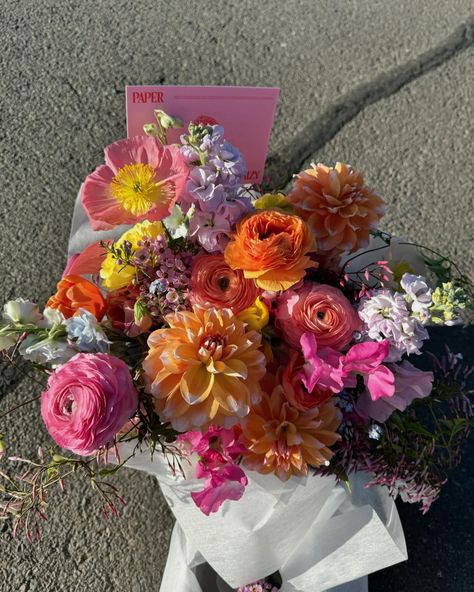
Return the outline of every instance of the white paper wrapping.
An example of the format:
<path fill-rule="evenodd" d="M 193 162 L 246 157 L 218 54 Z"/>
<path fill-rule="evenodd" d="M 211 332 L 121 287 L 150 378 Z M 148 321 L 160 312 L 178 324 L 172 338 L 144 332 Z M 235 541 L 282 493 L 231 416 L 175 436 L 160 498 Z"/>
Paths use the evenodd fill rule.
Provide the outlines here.
<path fill-rule="evenodd" d="M 236 502 L 227 500 L 216 514 L 205 516 L 195 505 L 189 493 L 202 488 L 202 482 L 193 477 L 193 466 L 186 470 L 186 479 L 181 475 L 173 475 L 161 454 L 156 454 L 152 460 L 149 453 L 142 453 L 129 461 L 128 466 L 154 474 L 157 478 L 164 496 L 177 520 L 170 547 L 170 553 L 160 592 L 211 592 L 208 588 L 202 589 L 195 575 L 195 567 L 206 561 L 232 589 L 266 576 L 278 570 L 283 578 L 282 592 L 322 592 L 406 559 L 407 555 L 403 532 L 394 502 L 383 488 L 365 488 L 368 477 L 360 472 L 351 478 L 351 492 L 343 485 L 336 485 L 333 477 L 310 476 L 303 478 L 293 478 L 284 483 L 272 475 L 248 472 L 249 483 L 242 498 Z M 365 581 L 347 587 L 353 592 L 367 590 Z M 122 456 L 128 453 L 133 445 L 127 444 L 121 451 Z"/>
<path fill-rule="evenodd" d="M 334 592 L 364 592 L 368 589 L 365 575 L 407 559 L 407 553 L 402 527 L 393 501 L 385 490 L 378 488 L 365 489 L 366 475 L 358 474 L 351 478 L 351 494 L 342 485 L 336 486 L 334 479 L 321 477 L 293 478 L 284 483 L 271 475 L 264 476 L 254 472 L 248 472 L 249 483 L 242 499 L 237 502 L 225 502 L 217 513 L 206 517 L 194 504 L 189 492 L 202 489 L 202 484 L 190 474 L 187 479 L 173 475 L 163 457 L 157 453 L 152 461 L 148 453 L 141 453 L 126 465 L 156 475 L 164 496 L 177 520 L 171 541 L 169 555 L 160 592 L 226 592 L 278 571 L 282 574 L 283 582 L 282 592 L 322 592 L 335 588 Z M 89 225 L 78 196 L 75 206 L 68 254 L 79 253 L 92 243 L 105 238 L 118 238 L 126 228 L 120 227 L 108 232 L 93 232 Z M 218 575 L 206 573 L 201 567 L 208 563 Z M 122 457 L 126 459 L 128 444 L 122 451 Z"/>

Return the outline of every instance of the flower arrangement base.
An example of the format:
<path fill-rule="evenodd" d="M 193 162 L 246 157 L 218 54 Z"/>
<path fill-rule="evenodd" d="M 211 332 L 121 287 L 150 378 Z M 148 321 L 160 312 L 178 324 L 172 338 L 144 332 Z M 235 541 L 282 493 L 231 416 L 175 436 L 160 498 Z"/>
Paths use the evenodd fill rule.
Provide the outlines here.
<path fill-rule="evenodd" d="M 179 473 L 173 474 L 165 458 L 157 453 L 153 458 L 147 453 L 137 454 L 126 465 L 156 475 L 163 494 L 177 521 L 171 541 L 169 554 L 160 592 L 212 592 L 207 586 L 203 588 L 198 578 L 198 566 L 208 563 L 222 581 L 219 588 L 216 580 L 215 591 L 233 590 L 279 571 L 283 579 L 282 592 L 322 592 L 332 590 L 351 592 L 367 590 L 366 575 L 407 559 L 407 554 L 403 530 L 394 502 L 385 489 L 380 487 L 364 488 L 369 477 L 361 472 L 350 477 L 350 492 L 344 484 L 336 484 L 335 478 L 310 475 L 283 482 L 274 476 L 250 472 L 248 486 L 238 505 L 227 502 L 215 513 L 206 517 L 193 502 L 190 492 L 200 489 L 200 483 L 194 476 L 194 467 L 184 465 L 185 476 Z M 132 450 L 122 445 L 121 454 L 124 459 Z"/>

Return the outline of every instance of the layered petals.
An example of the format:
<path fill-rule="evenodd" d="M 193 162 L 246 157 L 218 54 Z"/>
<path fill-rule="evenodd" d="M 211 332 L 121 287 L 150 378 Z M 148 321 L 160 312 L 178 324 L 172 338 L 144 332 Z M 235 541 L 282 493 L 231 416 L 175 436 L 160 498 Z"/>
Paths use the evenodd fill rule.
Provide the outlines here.
<path fill-rule="evenodd" d="M 306 223 L 299 217 L 275 210 L 263 210 L 250 215 L 237 224 L 236 232 L 231 241 L 227 246 L 224 254 L 227 264 L 233 269 L 242 269 L 245 278 L 254 280 L 258 287 L 264 290 L 278 291 L 287 289 L 294 285 L 304 277 L 307 268 L 317 265 L 308 258 L 308 253 L 315 250 L 316 246 L 314 239 Z"/>
<path fill-rule="evenodd" d="M 278 300 L 276 314 L 277 323 L 281 330 L 286 341 L 295 349 L 299 348 L 301 335 L 308 332 L 314 334 L 318 343 L 318 347 L 329 347 L 340 350 L 346 347 L 352 339 L 354 332 L 360 328 L 361 322 L 356 311 L 348 300 L 340 290 L 329 285 L 306 282 L 298 289 L 285 291 Z"/>
<path fill-rule="evenodd" d="M 376 228 L 386 209 L 384 201 L 371 189 L 365 185 L 362 174 L 349 165 L 338 162 L 334 168 L 319 164 L 301 172 L 296 179 L 288 198 L 298 215 L 308 222 L 316 237 L 319 252 L 331 257 L 346 252 L 352 252 L 368 244 L 371 230 Z"/>
<path fill-rule="evenodd" d="M 249 412 L 250 406 L 259 401 L 261 395 L 260 380 L 265 373 L 265 357 L 260 350 L 261 334 L 247 329 L 246 325 L 234 316 L 230 309 L 203 308 L 195 306 L 192 311 L 181 311 L 164 317 L 169 326 L 151 333 L 148 341 L 149 351 L 144 363 L 146 389 L 154 398 L 155 407 L 162 420 L 169 421 L 179 432 L 215 423 L 230 428 Z"/>
<path fill-rule="evenodd" d="M 191 280 L 191 291 L 192 299 L 196 304 L 213 306 L 217 308 L 231 308 L 235 315 L 253 305 L 261 292 L 253 280 L 246 279 L 240 269 L 231 269 L 221 254 L 196 256 L 193 262 Z"/>
<path fill-rule="evenodd" d="M 106 306 L 105 301 L 99 289 L 96 285 L 82 277 L 77 275 L 65 275 L 57 285 L 57 291 L 47 302 L 46 307 L 57 309 L 63 314 L 65 318 L 70 318 L 81 309 L 88 311 L 95 316 L 97 320 L 101 320 L 105 313 Z"/>
<path fill-rule="evenodd" d="M 331 448 L 341 438 L 337 431 L 341 422 L 341 413 L 330 398 L 318 406 L 303 411 L 292 406 L 285 395 L 285 391 L 278 378 L 267 376 L 267 387 L 260 403 L 252 408 L 251 413 L 242 421 L 243 440 L 248 451 L 244 455 L 244 465 L 251 469 L 265 474 L 273 473 L 282 480 L 288 480 L 292 475 L 303 476 L 307 474 L 309 466 L 316 467 L 328 464 L 333 455 Z"/>

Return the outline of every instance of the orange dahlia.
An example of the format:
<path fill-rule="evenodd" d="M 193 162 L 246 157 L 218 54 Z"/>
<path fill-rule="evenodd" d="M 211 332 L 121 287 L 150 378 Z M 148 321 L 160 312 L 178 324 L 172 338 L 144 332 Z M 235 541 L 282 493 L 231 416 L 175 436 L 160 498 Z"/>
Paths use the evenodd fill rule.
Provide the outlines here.
<path fill-rule="evenodd" d="M 307 254 L 316 248 L 315 241 L 307 224 L 298 216 L 275 210 L 262 210 L 250 215 L 239 222 L 236 228 L 236 232 L 231 241 L 227 246 L 224 254 L 225 260 L 232 269 L 242 269 L 245 278 L 254 279 L 257 286 L 264 290 L 278 291 L 288 289 L 304 277 L 306 268 L 317 265 L 309 259 Z"/>
<path fill-rule="evenodd" d="M 257 403 L 261 396 L 260 379 L 265 375 L 265 356 L 260 350 L 261 336 L 258 332 L 246 329 L 246 324 L 235 317 L 230 309 L 221 309 L 194 307 L 193 311 L 181 311 L 165 316 L 169 327 L 155 330 L 148 339 L 149 352 L 143 364 L 146 390 L 154 397 L 154 405 L 162 420 L 168 421 L 180 432 L 212 423 L 229 427 L 249 412 L 250 406 Z"/>
<path fill-rule="evenodd" d="M 340 435 L 336 432 L 341 422 L 341 414 L 331 398 L 319 406 L 302 411 L 292 406 L 286 398 L 283 385 L 277 383 L 277 378 L 267 375 L 270 389 L 263 393 L 261 402 L 252 408 L 249 414 L 242 423 L 244 443 L 248 451 L 244 456 L 244 464 L 249 468 L 265 474 L 274 472 L 281 480 L 288 480 L 292 475 L 303 476 L 307 474 L 309 466 L 316 467 L 327 464 L 334 454 L 330 447 L 340 440 Z"/>
<path fill-rule="evenodd" d="M 311 169 L 304 170 L 297 177 L 288 198 L 298 215 L 308 222 L 315 235 L 319 251 L 326 255 L 354 251 L 368 244 L 370 231 L 376 228 L 380 219 L 386 211 L 385 202 L 371 189 L 365 185 L 362 174 L 349 165 L 338 162 L 334 168 L 322 164 L 312 165 Z"/>

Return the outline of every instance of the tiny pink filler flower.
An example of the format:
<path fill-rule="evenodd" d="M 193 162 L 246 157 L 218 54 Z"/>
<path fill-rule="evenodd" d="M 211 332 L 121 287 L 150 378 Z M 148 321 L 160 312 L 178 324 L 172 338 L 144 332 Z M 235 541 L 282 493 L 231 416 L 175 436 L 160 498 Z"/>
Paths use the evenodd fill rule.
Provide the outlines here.
<path fill-rule="evenodd" d="M 185 162 L 177 147 L 161 145 L 154 137 L 138 136 L 118 141 L 104 148 L 105 164 L 100 166 L 86 178 L 82 191 L 82 202 L 93 230 L 108 230 L 120 224 L 132 224 L 146 219 L 150 221 L 160 220 L 167 216 L 176 200 L 180 197 L 186 181 L 188 172 Z"/>
<path fill-rule="evenodd" d="M 48 390 L 41 394 L 41 415 L 50 435 L 58 445 L 77 454 L 86 456 L 95 452 L 100 447 L 113 442 L 116 434 L 125 423 L 136 411 L 138 404 L 138 394 L 135 388 L 127 364 L 111 354 L 78 354 L 67 363 L 60 367 L 48 378 Z"/>

